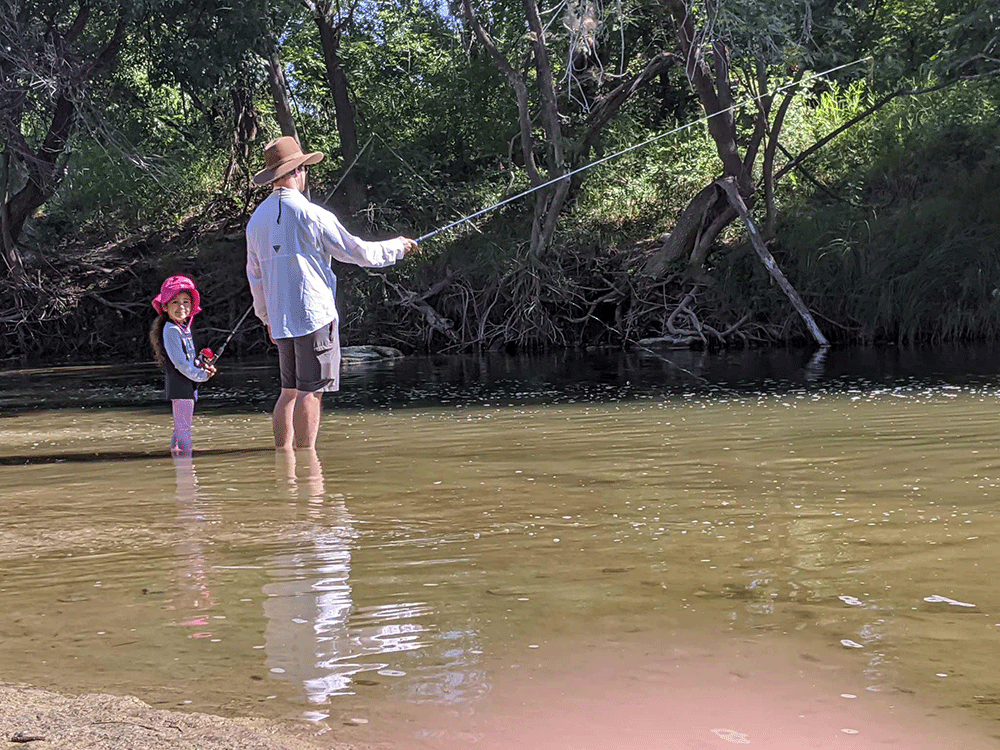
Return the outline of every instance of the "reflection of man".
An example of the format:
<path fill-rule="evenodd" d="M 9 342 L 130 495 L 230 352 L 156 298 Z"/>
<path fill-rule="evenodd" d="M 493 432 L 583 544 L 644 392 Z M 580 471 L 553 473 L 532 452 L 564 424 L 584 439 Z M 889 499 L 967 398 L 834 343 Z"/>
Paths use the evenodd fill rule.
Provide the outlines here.
<path fill-rule="evenodd" d="M 304 461 L 305 491 L 309 504 L 307 515 L 316 524 L 311 543 L 294 553 L 281 555 L 266 567 L 276 580 L 264 586 L 264 610 L 267 621 L 265 636 L 268 668 L 275 674 L 286 674 L 294 681 L 301 681 L 311 703 L 325 703 L 330 696 L 347 692 L 352 675 L 362 669 L 351 660 L 342 661 L 353 652 L 349 641 L 348 620 L 353 604 L 349 580 L 354 532 L 353 523 L 342 497 L 326 498 L 321 464 L 315 450 L 278 452 L 276 467 L 280 481 L 287 484 L 293 502 L 299 499 L 298 462 Z"/>
<path fill-rule="evenodd" d="M 289 493 L 293 498 L 297 496 L 298 488 L 297 468 L 298 458 L 302 457 L 306 467 L 306 485 L 309 503 L 313 506 L 322 506 L 324 499 L 325 482 L 319 457 L 314 449 L 308 449 L 299 451 L 280 451 L 276 453 L 276 473 L 285 477 Z"/>
<path fill-rule="evenodd" d="M 314 448 L 320 423 L 322 392 L 339 390 L 340 355 L 338 314 L 335 303 L 336 277 L 329 265 L 332 259 L 361 266 L 378 267 L 392 265 L 418 246 L 414 240 L 402 236 L 382 242 L 367 242 L 349 233 L 332 213 L 310 202 L 303 194 L 306 189 L 308 166 L 319 162 L 325 155 L 319 152 L 304 154 L 296 140 L 286 136 L 267 143 L 264 149 L 265 169 L 254 176 L 256 185 L 272 184 L 273 192 L 256 209 L 247 226 L 247 274 L 254 301 L 255 311 L 278 348 L 281 390 L 272 416 L 276 448 Z"/>
<path fill-rule="evenodd" d="M 388 598 L 371 600 L 376 584 L 363 589 L 370 600 L 358 606 L 359 593 L 354 555 L 358 534 L 343 495 L 326 493 L 321 465 L 315 451 L 276 451 L 276 482 L 287 489 L 296 512 L 309 519 L 296 524 L 308 538 L 297 543 L 293 551 L 274 556 L 264 564 L 271 581 L 263 587 L 264 598 L 266 666 L 275 677 L 301 685 L 307 699 L 313 705 L 328 704 L 332 697 L 357 691 L 358 673 L 373 672 L 389 676 L 407 677 L 410 700 L 452 702 L 481 695 L 489 688 L 481 662 L 482 640 L 473 620 L 435 635 L 425 622 L 435 616 L 435 604 L 401 592 L 394 574 Z M 409 667 L 403 653 L 428 648 L 437 652 L 426 659 L 415 658 L 409 662 L 420 664 L 419 677 Z M 391 544 L 389 554 L 412 560 L 402 548 Z M 398 572 L 398 557 L 382 562 L 388 569 Z M 423 550 L 418 552 L 416 560 L 425 561 Z M 407 570 L 420 578 L 415 565 Z M 388 575 L 381 569 L 375 579 Z M 438 665 L 427 669 L 427 661 Z"/>

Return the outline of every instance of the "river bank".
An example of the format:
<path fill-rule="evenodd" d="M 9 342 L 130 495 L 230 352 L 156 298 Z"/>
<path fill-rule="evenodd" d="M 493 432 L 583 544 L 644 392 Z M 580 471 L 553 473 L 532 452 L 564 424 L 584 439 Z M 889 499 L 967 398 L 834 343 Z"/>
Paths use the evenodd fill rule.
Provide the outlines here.
<path fill-rule="evenodd" d="M 622 236 L 610 247 L 570 248 L 543 261 L 513 257 L 497 266 L 470 258 L 443 266 L 430 252 L 398 269 L 363 269 L 337 265 L 343 344 L 389 345 L 410 354 L 492 350 L 515 353 L 611 347 L 642 350 L 641 342 L 656 340 L 671 348 L 703 350 L 765 348 L 813 342 L 786 298 L 765 281 L 742 247 L 734 244 L 715 273 L 689 279 L 681 267 L 661 278 L 638 272 L 656 243 Z M 154 316 L 150 303 L 164 277 L 182 272 L 196 279 L 204 307 L 194 326 L 199 345 L 220 346 L 252 303 L 244 272 L 245 243 L 242 218 L 224 213 L 200 218 L 170 233 L 139 234 L 101 245 L 83 239 L 26 257 L 26 277 L 0 279 L 0 364 L 6 367 L 59 365 L 80 362 L 134 362 L 151 358 L 147 332 Z M 836 345 L 932 341 L 989 341 L 996 337 L 989 306 L 974 306 L 982 320 L 942 332 L 937 330 L 954 305 L 938 305 L 938 315 L 917 322 L 892 319 L 875 327 L 856 323 L 869 317 L 836 307 L 843 296 L 829 285 L 849 282 L 824 274 L 821 282 L 785 257 L 783 262 L 827 339 Z M 257 317 L 248 314 L 227 347 L 227 358 L 242 358 L 274 353 Z"/>
<path fill-rule="evenodd" d="M 134 697 L 99 694 L 67 695 L 18 684 L 0 683 L 0 742 L 52 750 L 153 750 L 313 750 L 321 747 L 330 750 L 364 750 L 360 746 L 327 741 L 320 745 L 315 739 L 277 722 L 243 718 L 227 718 L 200 713 L 188 713 L 157 709 Z"/>

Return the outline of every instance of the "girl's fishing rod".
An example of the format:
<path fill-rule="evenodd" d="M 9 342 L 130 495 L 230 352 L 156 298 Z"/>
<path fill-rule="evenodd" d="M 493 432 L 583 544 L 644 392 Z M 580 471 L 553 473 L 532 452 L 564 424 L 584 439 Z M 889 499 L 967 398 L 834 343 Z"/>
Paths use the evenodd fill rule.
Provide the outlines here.
<path fill-rule="evenodd" d="M 488 212 L 563 180 L 599 165 L 607 161 L 702 123 L 727 112 L 733 112 L 761 99 L 766 95 L 750 97 L 723 110 L 710 114 L 607 156 L 533 187 L 504 200 L 421 236 L 416 241 L 420 243 L 434 236 L 480 216 Z M 786 89 L 800 86 L 809 81 L 827 76 L 835 72 L 858 64 L 871 58 L 866 57 L 831 68 L 823 72 L 810 75 L 799 81 L 792 82 L 779 87 L 766 96 L 772 96 Z"/>
<path fill-rule="evenodd" d="M 215 365 L 230 341 L 254 307 L 252 303 L 242 315 L 234 327 L 229 333 L 222 345 L 217 352 L 213 353 L 211 349 L 206 348 L 201 350 L 200 357 L 202 364 Z"/>

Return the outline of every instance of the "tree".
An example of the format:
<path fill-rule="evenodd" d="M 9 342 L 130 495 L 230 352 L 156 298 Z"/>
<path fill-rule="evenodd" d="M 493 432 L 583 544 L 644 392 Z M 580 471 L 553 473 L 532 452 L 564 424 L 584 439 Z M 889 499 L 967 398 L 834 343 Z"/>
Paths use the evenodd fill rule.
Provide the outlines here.
<path fill-rule="evenodd" d="M 772 2 L 766 16 L 755 2 L 722 4 L 717 0 L 663 0 L 671 15 L 679 54 L 684 59 L 687 78 L 701 102 L 722 168 L 722 177 L 734 181 L 743 199 L 754 206 L 756 164 L 764 144 L 762 168 L 766 204 L 765 237 L 773 234 L 778 211 L 774 199 L 774 160 L 783 122 L 804 72 L 804 66 L 812 57 L 812 0 L 802 3 Z M 688 257 L 688 275 L 703 279 L 705 259 L 719 234 L 738 214 L 719 184 L 709 184 L 692 199 L 659 249 L 646 264 L 647 272 L 660 276 L 677 258 Z M 753 96 L 755 111 L 737 107 L 737 89 Z M 788 87 L 775 105 L 775 72 Z"/>
<path fill-rule="evenodd" d="M 149 8 L 141 27 L 148 57 L 149 79 L 154 86 L 177 86 L 193 103 L 204 119 L 204 124 L 219 146 L 228 141 L 230 157 L 223 179 L 224 187 L 230 185 L 239 166 L 248 178 L 252 142 L 256 141 L 259 125 L 256 98 L 262 75 L 260 59 L 269 53 L 267 0 L 245 0 L 238 9 L 226 0 L 159 0 Z"/>
<path fill-rule="evenodd" d="M 340 53 L 342 41 L 346 30 L 352 22 L 360 0 L 350 0 L 344 5 L 338 0 L 302 0 L 312 17 L 319 31 L 322 51 L 329 85 L 334 99 L 336 120 L 340 141 L 341 154 L 345 165 L 353 165 L 359 153 L 356 112 L 351 99 L 348 80 Z M 343 187 L 347 198 L 348 210 L 352 213 L 360 209 L 366 201 L 365 182 L 351 169 L 344 178 Z"/>
<path fill-rule="evenodd" d="M 283 136 L 290 136 L 300 141 L 292 112 L 288 87 L 282 63 L 279 56 L 278 40 L 270 33 L 265 40 L 264 58 L 266 63 L 269 88 L 275 109 L 275 116 Z"/>
<path fill-rule="evenodd" d="M 530 33 L 525 58 L 533 59 L 537 86 L 539 113 L 544 134 L 543 176 L 536 154 L 537 147 L 531 108 L 528 78 L 519 70 L 527 63 L 527 59 L 513 63 L 501 52 L 492 36 L 484 29 L 469 0 L 463 0 L 465 15 L 480 42 L 500 69 L 513 90 L 517 101 L 521 157 L 532 186 L 539 187 L 549 180 L 557 179 L 566 173 L 566 160 L 549 50 L 546 43 L 546 35 L 535 0 L 523 0 L 524 11 Z M 569 189 L 569 180 L 561 180 L 552 186 L 539 190 L 536 197 L 531 233 L 530 255 L 537 258 L 543 256 L 555 231 L 557 219 Z"/>
<path fill-rule="evenodd" d="M 518 108 L 518 137 L 521 163 L 536 193 L 530 243 L 530 256 L 540 259 L 550 248 L 558 220 L 571 189 L 570 179 L 562 179 L 590 153 L 615 115 L 629 99 L 676 63 L 677 57 L 660 53 L 644 61 L 638 55 L 638 69 L 626 74 L 625 48 L 621 49 L 620 74 L 611 74 L 605 69 L 612 55 L 601 45 L 607 17 L 601 15 L 597 4 L 586 0 L 575 0 L 546 10 L 547 14 L 562 11 L 563 36 L 554 33 L 555 23 L 543 23 L 538 0 L 522 0 L 523 15 L 506 22 L 512 29 L 504 43 L 515 50 L 512 56 L 503 52 L 497 39 L 483 25 L 470 0 L 463 0 L 463 11 L 468 24 L 513 91 Z M 502 17 L 500 4 L 491 5 L 490 14 Z M 618 23 L 624 27 L 628 20 L 619 16 Z"/>
<path fill-rule="evenodd" d="M 1000 75 L 1000 0 L 962 0 L 949 19 L 952 23 L 946 24 L 946 51 L 937 58 L 945 78 L 967 78 Z"/>
<path fill-rule="evenodd" d="M 55 3 L 36 0 L 5 0 L 0 17 L 0 140 L 3 146 L 3 161 L 0 218 L 3 257 L 12 276 L 24 273 L 18 245 L 26 220 L 56 191 L 65 176 L 69 155 L 69 144 L 81 118 L 90 105 L 89 88 L 95 80 L 110 73 L 118 61 L 133 14 L 128 4 L 97 0 L 64 0 Z"/>

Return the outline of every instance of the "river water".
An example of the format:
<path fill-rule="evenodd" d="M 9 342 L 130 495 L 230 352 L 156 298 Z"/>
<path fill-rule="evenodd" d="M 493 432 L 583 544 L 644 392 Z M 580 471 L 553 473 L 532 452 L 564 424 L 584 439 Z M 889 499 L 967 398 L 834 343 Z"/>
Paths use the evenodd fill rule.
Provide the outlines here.
<path fill-rule="evenodd" d="M 991 660 L 1000 648 L 998 570 L 1000 449 L 995 438 L 1000 382 L 991 352 L 837 350 L 818 362 L 804 352 L 630 356 L 614 353 L 522 359 L 424 358 L 347 368 L 341 393 L 327 397 L 318 451 L 275 455 L 267 412 L 277 388 L 273 362 L 231 363 L 206 387 L 195 414 L 195 456 L 188 461 L 168 457 L 170 418 L 152 365 L 0 371 L 0 679 L 64 691 L 134 694 L 155 706 L 293 721 L 323 739 L 402 748 L 603 748 L 614 742 L 659 747 L 995 747 L 1000 745 L 1000 677 Z"/>

